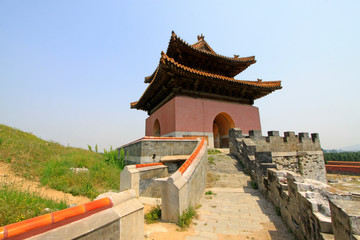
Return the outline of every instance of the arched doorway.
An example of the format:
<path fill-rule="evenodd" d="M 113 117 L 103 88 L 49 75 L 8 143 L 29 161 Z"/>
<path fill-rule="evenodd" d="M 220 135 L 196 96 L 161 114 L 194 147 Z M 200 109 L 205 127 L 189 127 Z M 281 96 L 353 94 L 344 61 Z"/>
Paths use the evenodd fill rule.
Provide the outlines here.
<path fill-rule="evenodd" d="M 154 123 L 153 130 L 153 135 L 156 137 L 160 137 L 161 135 L 161 131 L 160 124 L 157 118 Z"/>
<path fill-rule="evenodd" d="M 228 113 L 223 112 L 218 114 L 215 118 L 213 122 L 213 127 L 214 147 L 217 148 L 228 148 L 229 146 L 229 137 L 228 133 L 230 129 L 235 127 L 234 121 L 232 119 Z"/>

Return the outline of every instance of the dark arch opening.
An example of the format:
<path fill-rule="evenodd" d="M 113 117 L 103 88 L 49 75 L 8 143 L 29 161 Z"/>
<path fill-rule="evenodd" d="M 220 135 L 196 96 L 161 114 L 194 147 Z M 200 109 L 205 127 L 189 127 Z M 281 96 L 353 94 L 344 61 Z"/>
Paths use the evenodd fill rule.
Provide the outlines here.
<path fill-rule="evenodd" d="M 154 123 L 153 130 L 153 135 L 156 137 L 160 137 L 161 135 L 161 131 L 160 124 L 157 118 Z"/>
<path fill-rule="evenodd" d="M 229 137 L 228 133 L 230 129 L 235 127 L 235 125 L 232 119 L 228 113 L 223 112 L 218 114 L 215 118 L 213 122 L 213 127 L 214 147 L 217 148 L 228 148 L 229 146 Z"/>

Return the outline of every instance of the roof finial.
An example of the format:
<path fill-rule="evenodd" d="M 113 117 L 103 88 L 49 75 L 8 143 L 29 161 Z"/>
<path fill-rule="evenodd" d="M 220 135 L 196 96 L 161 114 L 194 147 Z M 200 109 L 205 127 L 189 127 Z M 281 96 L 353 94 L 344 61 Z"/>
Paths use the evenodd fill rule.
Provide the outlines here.
<path fill-rule="evenodd" d="M 173 30 L 172 32 L 172 36 L 173 38 L 177 37 L 177 36 Z"/>
<path fill-rule="evenodd" d="M 257 82 L 262 82 L 262 79 L 258 78 L 257 77 Z"/>
<path fill-rule="evenodd" d="M 197 36 L 198 41 L 205 39 L 204 38 L 203 34 Z"/>
<path fill-rule="evenodd" d="M 234 58 L 239 58 L 239 55 L 235 55 L 234 53 Z"/>

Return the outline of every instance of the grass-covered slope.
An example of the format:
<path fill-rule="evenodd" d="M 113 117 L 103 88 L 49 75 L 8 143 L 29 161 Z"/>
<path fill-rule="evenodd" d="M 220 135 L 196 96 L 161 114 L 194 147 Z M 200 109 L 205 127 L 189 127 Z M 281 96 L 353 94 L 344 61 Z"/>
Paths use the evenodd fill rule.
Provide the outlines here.
<path fill-rule="evenodd" d="M 22 221 L 27 219 L 35 217 L 66 208 L 67 206 L 64 201 L 57 202 L 53 200 L 44 198 L 38 193 L 34 192 L 26 192 L 20 191 L 12 186 L 4 185 L 0 187 L 0 226 Z"/>
<path fill-rule="evenodd" d="M 120 175 L 120 168 L 113 165 L 107 165 L 104 160 L 104 156 L 98 153 L 76 148 L 69 147 L 65 147 L 57 143 L 45 141 L 33 135 L 4 125 L 0 125 L 0 161 L 6 162 L 11 164 L 12 171 L 21 176 L 29 179 L 38 180 L 43 184 L 55 189 L 75 195 L 83 195 L 93 199 L 99 194 L 106 191 L 119 189 Z M 89 169 L 89 173 L 80 173 L 76 174 L 69 169 L 73 167 L 76 168 L 84 167 Z"/>

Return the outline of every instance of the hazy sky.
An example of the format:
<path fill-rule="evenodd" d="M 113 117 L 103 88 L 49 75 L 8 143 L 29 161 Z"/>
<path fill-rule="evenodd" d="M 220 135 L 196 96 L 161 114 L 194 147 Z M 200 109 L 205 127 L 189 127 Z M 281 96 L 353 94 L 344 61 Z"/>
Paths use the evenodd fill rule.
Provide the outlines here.
<path fill-rule="evenodd" d="M 360 67 L 360 1 L 317 0 L 301 1 L 267 1 L 123 1 L 107 0 L 102 1 L 78 0 L 0 0 L 0 123 L 32 133 L 44 139 L 67 145 L 86 148 L 87 144 L 98 144 L 100 149 L 118 146 L 144 136 L 146 112 L 130 109 L 130 102 L 138 100 L 147 85 L 143 83 L 144 77 L 152 74 L 159 62 L 161 51 L 166 51 L 172 30 L 185 41 L 191 44 L 197 41 L 197 35 L 203 34 L 207 42 L 217 53 L 227 56 L 238 54 L 243 57 L 255 55 L 257 62 L 235 78 L 253 81 L 260 77 L 265 81 L 282 80 L 283 89 L 254 102 L 259 107 L 263 134 L 270 130 L 305 132 L 319 132 L 323 148 L 336 148 L 360 143 L 360 80 L 358 71 Z"/>

